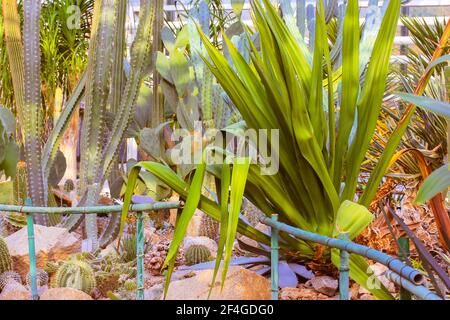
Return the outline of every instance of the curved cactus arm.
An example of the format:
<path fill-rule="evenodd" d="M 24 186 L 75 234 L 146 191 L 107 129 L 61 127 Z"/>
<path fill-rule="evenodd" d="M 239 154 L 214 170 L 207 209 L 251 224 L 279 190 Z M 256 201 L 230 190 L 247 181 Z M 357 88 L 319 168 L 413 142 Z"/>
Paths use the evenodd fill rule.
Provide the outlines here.
<path fill-rule="evenodd" d="M 44 146 L 42 157 L 42 164 L 44 179 L 44 186 L 46 186 L 50 171 L 58 149 L 60 143 L 64 133 L 69 123 L 71 118 L 75 111 L 83 95 L 84 90 L 86 82 L 86 75 L 84 72 L 79 82 L 60 115 L 53 129 Z"/>
<path fill-rule="evenodd" d="M 156 10 L 155 9 L 155 1 L 150 1 L 146 0 L 141 3 L 140 16 L 137 33 L 131 49 L 131 72 L 127 81 L 121 101 L 120 106 L 111 131 L 111 139 L 107 145 L 104 153 L 102 170 L 99 170 L 97 178 L 99 182 L 109 170 L 128 126 L 133 112 L 139 89 L 146 74 L 147 59 L 149 54 L 151 54 L 151 43 L 149 40 L 153 32 L 153 28 Z"/>
<path fill-rule="evenodd" d="M 121 218 L 119 214 L 111 214 L 107 225 L 105 229 L 101 235 L 99 241 L 99 245 L 101 248 L 105 248 L 108 244 L 112 243 L 117 237 L 119 233 L 120 227 L 120 218 Z"/>
<path fill-rule="evenodd" d="M 43 114 L 41 103 L 41 90 L 40 67 L 41 63 L 40 42 L 40 24 L 41 2 L 32 0 L 26 0 L 23 2 L 24 12 L 24 25 L 23 29 L 24 39 L 24 99 L 25 106 L 23 111 L 24 139 L 24 144 L 26 157 L 28 168 L 27 172 L 29 193 L 35 206 L 45 206 L 47 202 L 47 197 L 45 191 L 41 164 L 42 144 L 42 139 L 44 127 Z M 43 215 L 37 215 L 35 219 L 37 223 L 46 224 L 47 217 Z"/>

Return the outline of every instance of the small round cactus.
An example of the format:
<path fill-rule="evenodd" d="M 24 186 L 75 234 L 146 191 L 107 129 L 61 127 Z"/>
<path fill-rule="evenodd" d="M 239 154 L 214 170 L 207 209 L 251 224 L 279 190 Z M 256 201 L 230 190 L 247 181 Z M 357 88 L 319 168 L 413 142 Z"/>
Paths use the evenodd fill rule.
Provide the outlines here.
<path fill-rule="evenodd" d="M 41 269 L 37 269 L 36 272 L 36 274 L 37 286 L 40 287 L 48 285 L 49 277 L 47 272 Z M 31 277 L 29 273 L 28 272 L 26 279 L 26 284 L 29 286 L 27 287 L 31 287 Z"/>
<path fill-rule="evenodd" d="M 13 264 L 11 256 L 9 252 L 9 250 L 5 241 L 0 236 L 0 274 L 1 274 L 8 271 L 12 271 L 13 269 Z"/>
<path fill-rule="evenodd" d="M 59 287 L 69 287 L 83 291 L 89 295 L 96 285 L 96 282 L 93 269 L 91 267 L 87 262 L 75 259 L 71 259 L 60 266 L 56 274 L 54 286 Z"/>
<path fill-rule="evenodd" d="M 188 265 L 192 265 L 204 262 L 209 261 L 211 257 L 211 253 L 208 247 L 207 247 L 203 245 L 192 245 L 186 250 L 185 255 L 185 260 L 187 264 Z"/>

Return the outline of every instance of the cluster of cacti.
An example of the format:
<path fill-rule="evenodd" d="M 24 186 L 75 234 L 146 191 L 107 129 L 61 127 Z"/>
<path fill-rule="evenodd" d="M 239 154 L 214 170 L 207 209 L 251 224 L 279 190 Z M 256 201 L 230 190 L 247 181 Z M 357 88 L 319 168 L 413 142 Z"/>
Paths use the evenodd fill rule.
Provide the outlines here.
<path fill-rule="evenodd" d="M 57 287 L 69 287 L 77 289 L 85 292 L 89 294 L 94 289 L 96 285 L 96 281 L 93 269 L 87 262 L 80 260 L 75 259 L 71 259 L 63 264 L 58 268 L 52 286 Z"/>
<path fill-rule="evenodd" d="M 5 286 L 10 282 L 12 281 L 18 283 L 18 284 L 22 284 L 22 280 L 20 274 L 14 271 L 7 271 L 0 274 L 0 291 L 2 291 Z"/>
<path fill-rule="evenodd" d="M 204 245 L 195 245 L 195 244 L 188 247 L 184 255 L 185 259 L 187 265 L 192 265 L 204 262 L 210 261 L 211 259 L 211 252 L 209 248 Z"/>
<path fill-rule="evenodd" d="M 11 256 L 7 245 L 3 238 L 0 237 L 0 274 L 1 274 L 8 271 L 12 271 L 13 269 L 13 261 Z"/>
<path fill-rule="evenodd" d="M 49 275 L 45 270 L 41 269 L 37 269 L 36 272 L 36 276 L 37 286 L 40 287 L 47 286 L 49 282 Z M 28 287 L 31 287 L 31 276 L 29 272 L 26 277 L 26 283 Z"/>
<path fill-rule="evenodd" d="M 137 238 L 135 234 L 131 234 L 126 236 L 121 240 L 119 249 L 118 254 L 122 261 L 126 263 L 132 262 L 136 260 L 137 254 Z M 145 241 L 144 246 L 144 254 L 148 251 L 149 243 Z"/>
<path fill-rule="evenodd" d="M 155 244 L 152 248 L 144 257 L 144 263 L 145 269 L 149 271 L 153 275 L 162 275 L 162 267 L 167 255 L 168 251 L 170 247 L 170 241 L 162 241 L 162 242 Z M 183 251 L 181 247 L 177 254 L 176 261 L 175 265 L 182 265 L 184 261 L 184 256 Z"/>

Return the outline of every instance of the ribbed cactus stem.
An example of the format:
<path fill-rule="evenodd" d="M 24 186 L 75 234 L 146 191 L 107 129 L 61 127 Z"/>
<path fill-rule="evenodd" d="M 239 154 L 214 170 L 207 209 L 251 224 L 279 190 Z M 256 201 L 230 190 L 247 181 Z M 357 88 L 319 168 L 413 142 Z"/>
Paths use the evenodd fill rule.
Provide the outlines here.
<path fill-rule="evenodd" d="M 21 33 L 20 18 L 17 6 L 17 0 L 2 0 L 2 9 L 4 28 L 5 41 L 13 84 L 14 90 L 14 96 L 19 119 L 22 123 L 23 119 L 24 91 L 23 68 L 23 50 Z"/>
<path fill-rule="evenodd" d="M 90 265 L 86 261 L 72 259 L 66 262 L 58 268 L 55 278 L 54 287 L 68 287 L 83 291 L 84 292 L 90 294 L 95 287 L 96 283 L 94 272 Z"/>
<path fill-rule="evenodd" d="M 44 118 L 41 103 L 41 82 L 40 73 L 41 62 L 40 39 L 40 25 L 41 1 L 26 0 L 23 2 L 24 14 L 24 24 L 23 28 L 24 42 L 24 98 L 23 123 L 25 155 L 27 163 L 28 191 L 29 195 L 32 199 L 34 206 L 45 206 L 47 203 L 47 196 L 45 192 L 41 162 L 42 146 L 42 139 L 44 131 Z M 36 223 L 43 224 L 47 224 L 47 217 L 44 215 L 35 215 Z"/>
<path fill-rule="evenodd" d="M 203 245 L 192 245 L 186 250 L 185 255 L 185 260 L 187 264 L 188 265 L 192 265 L 208 261 L 210 260 L 211 254 L 209 248 Z"/>
<path fill-rule="evenodd" d="M 0 274 L 4 273 L 5 272 L 13 270 L 13 264 L 11 256 L 6 243 L 3 238 L 0 238 Z"/>

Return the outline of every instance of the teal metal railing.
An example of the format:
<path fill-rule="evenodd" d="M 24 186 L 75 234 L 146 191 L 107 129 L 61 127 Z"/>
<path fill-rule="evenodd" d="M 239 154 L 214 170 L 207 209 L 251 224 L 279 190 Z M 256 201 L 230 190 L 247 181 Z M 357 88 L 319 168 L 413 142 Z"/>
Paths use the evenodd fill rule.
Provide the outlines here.
<path fill-rule="evenodd" d="M 67 208 L 59 207 L 33 207 L 30 199 L 26 199 L 25 206 L 5 205 L 0 205 L 0 211 L 24 213 L 27 217 L 27 224 L 30 270 L 29 272 L 31 280 L 31 293 L 33 301 L 39 299 L 37 286 L 36 271 L 37 267 L 35 247 L 34 226 L 33 215 L 38 214 L 94 214 L 103 213 L 120 214 L 122 210 L 122 205 L 106 206 L 82 207 L 71 207 Z M 137 245 L 136 249 L 137 255 L 136 259 L 137 267 L 137 287 L 136 300 L 144 300 L 144 247 L 145 243 L 144 236 L 143 211 L 151 211 L 167 209 L 181 208 L 181 202 L 157 202 L 152 204 L 130 204 L 129 211 L 136 212 L 137 217 L 136 224 L 136 235 Z"/>
<path fill-rule="evenodd" d="M 339 236 L 339 239 L 328 237 L 303 230 L 285 224 L 278 221 L 278 215 L 272 215 L 272 218 L 263 218 L 262 222 L 271 227 L 271 269 L 272 291 L 272 299 L 277 300 L 279 287 L 278 282 L 279 240 L 278 232 L 282 231 L 301 239 L 324 245 L 331 248 L 335 248 L 340 250 L 340 264 L 339 268 L 340 274 L 339 280 L 340 300 L 349 300 L 349 254 L 354 253 L 385 265 L 389 269 L 385 272 L 386 277 L 405 290 L 421 299 L 428 300 L 443 300 L 442 298 L 421 284 L 425 281 L 423 273 L 407 265 L 400 260 L 383 253 L 372 248 L 357 244 L 349 240 L 348 234 L 344 233 Z M 406 295 L 401 295 L 402 298 Z"/>

